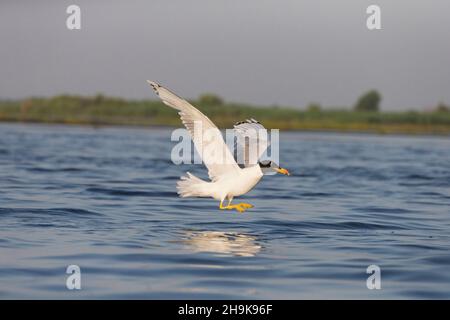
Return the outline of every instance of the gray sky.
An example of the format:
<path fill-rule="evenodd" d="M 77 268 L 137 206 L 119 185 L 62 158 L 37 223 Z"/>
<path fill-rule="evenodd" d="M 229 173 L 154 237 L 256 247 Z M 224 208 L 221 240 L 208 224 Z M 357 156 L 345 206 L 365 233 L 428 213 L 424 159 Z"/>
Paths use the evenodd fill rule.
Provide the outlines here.
<path fill-rule="evenodd" d="M 450 104 L 450 0 L 413 1 L 403 0 L 327 0 L 244 0 L 69 0 L 0 0 L 0 98 L 20 98 L 33 95 L 48 96 L 62 93 L 93 94 L 100 92 L 109 95 L 131 98 L 156 98 L 144 80 L 151 79 L 162 83 L 184 97 L 193 98 L 204 92 L 217 93 L 229 101 L 269 105 L 273 104 L 303 107 L 312 101 L 327 106 L 350 106 L 362 92 L 376 87 L 383 95 L 382 108 L 386 110 L 431 108 L 441 101 Z M 366 7 L 371 4 L 378 4 L 382 11 L 382 31 L 369 31 L 366 27 Z M 82 30 L 69 31 L 66 27 L 66 7 L 71 4 L 80 5 L 82 13 Z"/>

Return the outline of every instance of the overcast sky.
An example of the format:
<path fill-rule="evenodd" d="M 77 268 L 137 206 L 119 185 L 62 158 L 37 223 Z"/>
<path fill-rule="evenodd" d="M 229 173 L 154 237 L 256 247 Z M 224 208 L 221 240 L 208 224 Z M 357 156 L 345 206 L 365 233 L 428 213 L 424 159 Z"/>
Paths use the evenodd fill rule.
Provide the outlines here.
<path fill-rule="evenodd" d="M 269 105 L 273 104 L 304 107 L 311 102 L 317 102 L 325 106 L 350 106 L 362 92 L 374 88 L 383 94 L 382 108 L 386 110 L 431 108 L 441 101 L 450 105 L 450 0 L 404 0 L 328 0 L 272 0 L 69 0 L 0 0 L 0 98 L 20 98 L 30 96 L 48 96 L 62 93 L 85 94 L 101 93 L 129 98 L 156 98 L 146 83 L 146 79 L 156 80 L 184 97 L 193 98 L 204 92 L 215 92 L 229 101 Z M 371 4 L 378 4 L 381 8 L 382 30 L 370 31 L 366 28 L 366 7 Z M 66 27 L 66 7 L 74 3 L 81 7 L 81 30 L 70 31 Z"/>

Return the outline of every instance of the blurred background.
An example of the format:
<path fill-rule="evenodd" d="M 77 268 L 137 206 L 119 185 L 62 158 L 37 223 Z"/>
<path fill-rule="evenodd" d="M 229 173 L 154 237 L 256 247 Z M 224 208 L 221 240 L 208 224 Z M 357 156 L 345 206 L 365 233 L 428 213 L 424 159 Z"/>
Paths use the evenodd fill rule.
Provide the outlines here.
<path fill-rule="evenodd" d="M 368 30 L 366 8 L 374 1 L 348 0 L 339 2 L 325 1 L 232 1 L 180 0 L 76 1 L 81 10 L 81 30 L 69 30 L 66 26 L 66 8 L 74 1 L 20 1 L 4 0 L 0 6 L 0 64 L 0 120 L 112 124 L 175 125 L 177 120 L 173 113 L 150 101 L 156 99 L 144 80 L 149 79 L 163 83 L 180 95 L 193 100 L 221 125 L 230 126 L 236 117 L 256 116 L 268 126 L 284 129 L 319 129 L 418 133 L 448 133 L 450 125 L 449 107 L 450 101 L 450 43 L 448 39 L 450 25 L 446 22 L 450 4 L 444 0 L 420 1 L 376 1 L 381 9 L 381 30 Z M 260 112 L 249 108 L 266 108 Z"/>

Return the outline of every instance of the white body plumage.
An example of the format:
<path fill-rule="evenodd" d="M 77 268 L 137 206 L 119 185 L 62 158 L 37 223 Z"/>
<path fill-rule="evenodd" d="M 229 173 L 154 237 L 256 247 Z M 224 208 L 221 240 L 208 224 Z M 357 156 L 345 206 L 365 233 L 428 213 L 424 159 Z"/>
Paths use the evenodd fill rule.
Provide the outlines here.
<path fill-rule="evenodd" d="M 220 176 L 214 181 L 210 182 L 205 181 L 189 173 L 178 182 L 177 186 L 178 192 L 181 197 L 210 197 L 222 201 L 226 199 L 230 200 L 235 197 L 245 194 L 255 187 L 262 177 L 263 173 L 258 164 L 250 167 L 244 168 L 239 171 L 235 172 L 234 171 Z"/>

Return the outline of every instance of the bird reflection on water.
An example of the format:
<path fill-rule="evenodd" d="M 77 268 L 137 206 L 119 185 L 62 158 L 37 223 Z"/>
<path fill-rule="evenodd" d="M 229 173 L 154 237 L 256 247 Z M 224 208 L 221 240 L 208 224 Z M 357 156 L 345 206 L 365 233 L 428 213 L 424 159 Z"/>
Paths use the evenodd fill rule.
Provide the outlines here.
<path fill-rule="evenodd" d="M 262 247 L 257 243 L 257 239 L 256 237 L 240 233 L 232 232 L 210 231 L 186 231 L 186 237 L 182 242 L 195 252 L 206 252 L 245 257 L 252 257 L 258 254 Z"/>

